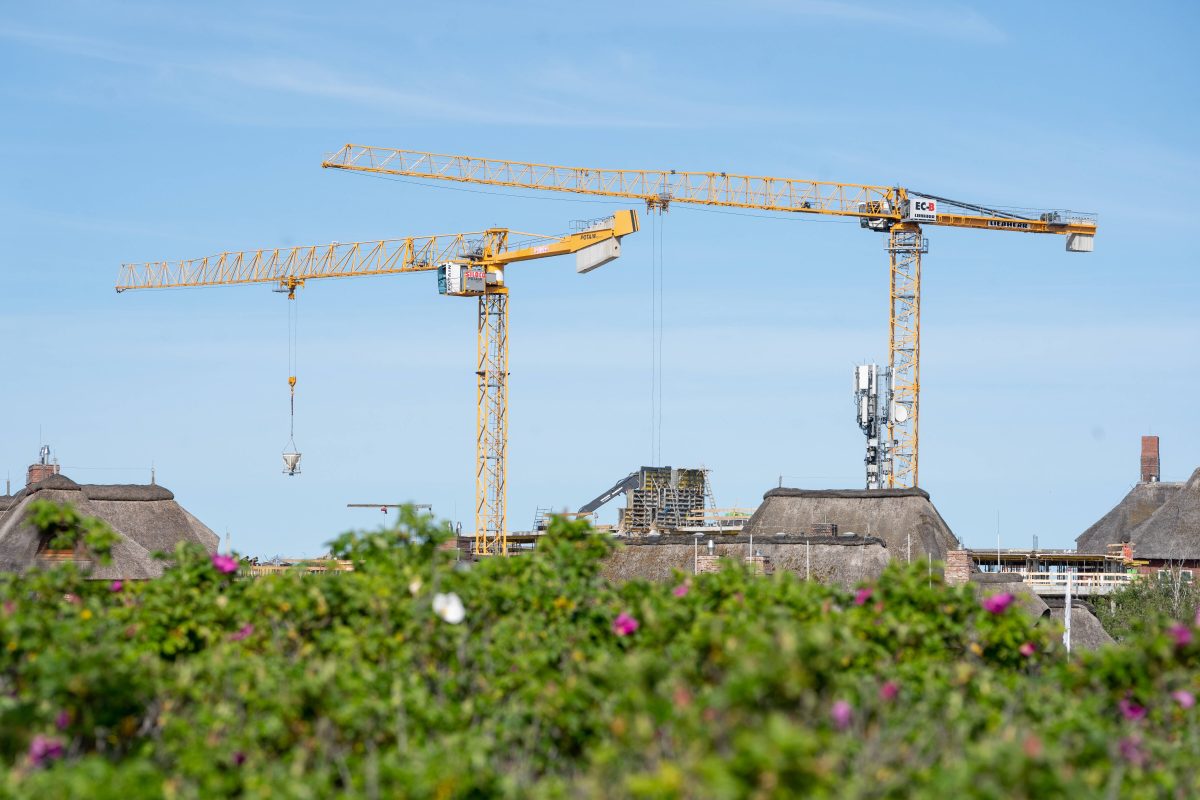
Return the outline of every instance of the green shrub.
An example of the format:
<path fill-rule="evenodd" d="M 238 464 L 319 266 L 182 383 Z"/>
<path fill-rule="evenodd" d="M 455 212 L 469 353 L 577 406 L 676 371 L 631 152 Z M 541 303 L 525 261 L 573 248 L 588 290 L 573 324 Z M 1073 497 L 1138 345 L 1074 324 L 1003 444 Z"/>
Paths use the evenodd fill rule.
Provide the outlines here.
<path fill-rule="evenodd" d="M 1164 575 L 1149 575 L 1126 584 L 1111 594 L 1094 601 L 1097 617 L 1105 628 L 1115 639 L 1124 640 L 1147 626 L 1161 626 L 1164 620 L 1187 618 L 1195 615 L 1200 608 L 1200 587 L 1189 578 L 1190 572 L 1176 567 L 1163 570 Z"/>
<path fill-rule="evenodd" d="M 1200 732 L 1190 700 L 1199 690 L 1200 634 L 1193 625 L 1147 627 L 1124 644 L 1067 662 L 1053 631 L 1012 607 L 992 614 L 969 590 L 930 583 L 923 569 L 892 566 L 875 585 L 852 592 L 805 582 L 791 575 L 754 576 L 735 566 L 713 575 L 679 576 L 675 585 L 609 584 L 600 574 L 601 561 L 614 545 L 582 524 L 555 519 L 536 554 L 464 565 L 437 547 L 439 529 L 406 510 L 395 529 L 337 538 L 332 551 L 355 562 L 355 573 L 249 577 L 226 571 L 199 547 L 180 545 L 162 579 L 118 586 L 87 580 L 71 566 L 0 577 L 0 758 L 7 766 L 0 795 L 15 797 L 537 797 L 891 797 L 1194 796 L 1200 788 Z"/>

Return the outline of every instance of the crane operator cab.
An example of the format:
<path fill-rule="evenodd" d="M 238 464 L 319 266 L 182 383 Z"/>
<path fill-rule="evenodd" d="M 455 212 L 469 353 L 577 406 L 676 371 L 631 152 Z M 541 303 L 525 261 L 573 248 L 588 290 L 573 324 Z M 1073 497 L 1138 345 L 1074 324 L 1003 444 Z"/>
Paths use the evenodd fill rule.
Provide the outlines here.
<path fill-rule="evenodd" d="M 877 217 L 863 216 L 859 219 L 860 227 L 880 232 L 888 232 L 893 226 L 895 221 L 887 217 Z M 874 213 L 891 214 L 891 204 L 885 200 L 872 200 L 857 203 L 857 209 L 860 214 L 868 215 Z"/>

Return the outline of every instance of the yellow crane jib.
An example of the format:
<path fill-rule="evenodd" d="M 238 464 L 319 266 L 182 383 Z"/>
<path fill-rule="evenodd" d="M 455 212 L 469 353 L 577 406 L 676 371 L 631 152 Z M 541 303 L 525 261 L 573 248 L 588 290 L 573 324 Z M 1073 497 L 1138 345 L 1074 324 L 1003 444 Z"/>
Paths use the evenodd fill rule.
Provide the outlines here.
<path fill-rule="evenodd" d="M 1097 226 L 1095 215 L 1061 210 L 998 209 L 915 191 L 904 187 L 746 175 L 715 171 L 637 170 L 568 166 L 348 144 L 323 159 L 322 167 L 365 173 L 523 189 L 546 190 L 644 201 L 648 210 L 664 211 L 675 203 L 781 212 L 792 212 L 859 218 L 861 227 L 888 234 L 890 287 L 889 388 L 886 481 L 889 488 L 918 486 L 918 448 L 921 256 L 929 250 L 922 226 L 931 225 L 993 231 L 1064 235 L 1069 252 L 1092 252 Z"/>
<path fill-rule="evenodd" d="M 478 297 L 476 378 L 477 382 L 476 511 L 475 553 L 479 555 L 507 554 L 506 501 L 508 376 L 508 290 L 504 283 L 503 269 L 512 263 L 575 254 L 578 272 L 587 272 L 620 256 L 620 238 L 639 230 L 638 212 L 624 209 L 608 217 L 579 224 L 570 235 L 552 236 L 495 228 L 479 232 L 298 247 L 225 252 L 204 258 L 172 262 L 147 262 L 121 265 L 116 291 L 126 290 L 272 283 L 293 298 L 295 290 L 309 280 L 437 271 L 439 291 L 445 295 Z M 293 449 L 283 455 L 290 475 L 298 472 L 300 454 Z M 294 404 L 295 375 L 288 376 Z"/>

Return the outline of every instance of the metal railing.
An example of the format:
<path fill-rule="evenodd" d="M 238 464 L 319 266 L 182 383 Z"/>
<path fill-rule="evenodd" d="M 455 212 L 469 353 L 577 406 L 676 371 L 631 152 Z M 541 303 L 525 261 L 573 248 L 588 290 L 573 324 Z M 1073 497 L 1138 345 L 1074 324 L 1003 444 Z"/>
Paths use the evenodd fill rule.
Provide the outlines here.
<path fill-rule="evenodd" d="M 1042 572 L 1017 571 L 1013 573 L 1021 575 L 1025 582 L 1032 586 L 1059 587 L 1066 588 L 1069 576 L 1073 587 L 1084 590 L 1097 587 L 1114 588 L 1125 585 L 1137 579 L 1142 576 L 1125 572 L 1115 573 L 1094 573 Z"/>

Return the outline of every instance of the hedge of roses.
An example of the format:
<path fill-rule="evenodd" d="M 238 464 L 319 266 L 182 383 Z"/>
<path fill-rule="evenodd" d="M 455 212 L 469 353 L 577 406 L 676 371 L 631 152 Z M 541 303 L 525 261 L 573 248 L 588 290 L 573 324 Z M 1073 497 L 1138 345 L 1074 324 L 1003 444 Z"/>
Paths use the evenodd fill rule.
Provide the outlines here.
<path fill-rule="evenodd" d="M 581 524 L 556 520 L 535 555 L 460 564 L 436 546 L 437 530 L 407 511 L 396 529 L 339 537 L 332 550 L 355 563 L 355 573 L 246 578 L 232 561 L 181 545 L 163 578 L 143 583 L 89 581 L 69 566 L 0 579 L 0 797 L 387 797 L 1046 797 L 1053 796 L 1188 797 L 1200 795 L 1199 634 L 1196 620 L 1149 620 L 1125 644 L 1066 660 L 1055 630 L 1030 618 L 1004 596 L 986 598 L 930 580 L 923 569 L 890 568 L 878 582 L 849 591 L 804 582 L 792 575 L 754 576 L 734 566 L 716 575 L 681 576 L 671 585 L 606 583 L 598 570 L 613 544 Z M 91 523 L 60 511 L 57 536 L 74 526 L 102 544 Z"/>

